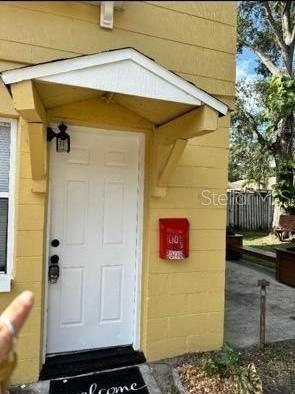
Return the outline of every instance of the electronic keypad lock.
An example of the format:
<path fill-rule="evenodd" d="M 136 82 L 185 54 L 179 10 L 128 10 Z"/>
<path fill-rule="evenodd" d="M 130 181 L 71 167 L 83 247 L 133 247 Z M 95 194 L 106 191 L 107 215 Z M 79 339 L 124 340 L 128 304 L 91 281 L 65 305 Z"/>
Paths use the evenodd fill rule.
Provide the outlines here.
<path fill-rule="evenodd" d="M 56 284 L 60 275 L 60 268 L 58 264 L 59 260 L 59 256 L 58 255 L 54 255 L 50 257 L 50 260 L 48 272 L 48 279 L 50 284 Z"/>

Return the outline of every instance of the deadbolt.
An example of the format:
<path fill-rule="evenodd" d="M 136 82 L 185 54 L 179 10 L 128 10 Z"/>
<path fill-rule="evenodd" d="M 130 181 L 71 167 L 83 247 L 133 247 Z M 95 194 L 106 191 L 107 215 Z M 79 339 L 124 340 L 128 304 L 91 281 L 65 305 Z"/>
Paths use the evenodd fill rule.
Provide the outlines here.
<path fill-rule="evenodd" d="M 58 239 L 54 239 L 53 241 L 52 239 L 51 246 L 54 247 L 58 247 L 60 245 L 60 241 Z"/>

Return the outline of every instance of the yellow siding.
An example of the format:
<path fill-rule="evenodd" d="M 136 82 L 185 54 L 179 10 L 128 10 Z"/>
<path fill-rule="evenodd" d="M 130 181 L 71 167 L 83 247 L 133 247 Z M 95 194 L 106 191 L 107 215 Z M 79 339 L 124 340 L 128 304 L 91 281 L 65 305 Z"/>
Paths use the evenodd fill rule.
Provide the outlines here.
<path fill-rule="evenodd" d="M 0 25 L 0 59 L 12 62 L 34 63 L 121 47 L 134 46 L 166 67 L 199 84 L 201 88 L 207 89 L 213 94 L 234 95 L 234 69 L 233 65 L 235 50 L 235 4 L 231 3 L 196 5 L 170 5 L 163 9 L 162 1 L 156 4 L 140 2 L 126 2 L 125 10 L 116 14 L 115 29 L 111 32 L 98 28 L 98 10 L 96 6 L 84 4 L 47 3 L 43 5 L 35 2 L 17 2 L 19 3 L 1 4 Z M 215 17 L 220 14 L 227 15 L 232 24 L 214 21 Z M 195 9 L 186 13 L 171 8 L 184 7 L 188 10 Z M 24 20 L 30 20 L 30 29 L 28 30 Z"/>
<path fill-rule="evenodd" d="M 236 13 L 235 4 L 231 1 L 211 1 L 209 6 L 208 2 L 200 1 L 169 1 L 161 2 L 148 2 L 157 6 L 177 11 L 183 13 L 196 16 L 197 17 L 232 26 L 236 26 Z"/>
<path fill-rule="evenodd" d="M 106 105 L 96 98 L 84 101 L 53 108 L 48 111 L 49 120 L 63 120 L 68 123 L 117 129 L 140 131 L 146 133 L 146 154 L 142 283 L 141 346 L 150 360 L 171 356 L 189 351 L 210 350 L 221 346 L 223 338 L 224 284 L 225 255 L 224 248 L 226 213 L 225 205 L 208 206 L 204 205 L 203 189 L 221 196 L 225 191 L 227 181 L 228 139 L 229 116 L 219 119 L 219 129 L 215 132 L 190 140 L 175 170 L 170 178 L 166 198 L 150 198 L 150 178 L 153 159 L 152 150 L 152 124 L 135 113 L 112 103 Z M 0 7 L 0 70 L 122 47 L 133 47 L 228 103 L 233 104 L 235 73 L 236 7 L 235 2 L 126 2 L 124 10 L 115 14 L 115 27 L 112 32 L 99 28 L 99 8 L 93 5 L 77 2 L 1 2 Z M 15 277 L 12 293 L 0 295 L 0 306 L 1 310 L 21 289 L 30 289 L 35 292 L 36 303 L 32 314 L 22 333 L 18 343 L 19 365 L 13 379 L 14 384 L 37 380 L 40 369 L 43 337 L 44 287 L 44 242 L 46 222 L 46 195 L 32 192 L 31 155 L 26 127 L 21 122 L 19 134 L 17 193 L 16 248 Z M 158 259 L 158 221 L 159 217 L 187 217 L 191 224 L 191 255 L 185 262 L 169 262 Z M 0 117 L 18 117 L 7 89 L 0 85 Z"/>

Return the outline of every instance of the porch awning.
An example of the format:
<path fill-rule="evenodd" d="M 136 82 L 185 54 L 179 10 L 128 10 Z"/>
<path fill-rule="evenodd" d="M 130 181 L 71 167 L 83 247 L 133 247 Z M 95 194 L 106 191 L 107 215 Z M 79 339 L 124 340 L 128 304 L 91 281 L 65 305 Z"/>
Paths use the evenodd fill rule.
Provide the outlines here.
<path fill-rule="evenodd" d="M 108 95 L 116 102 L 136 112 L 143 117 L 158 125 L 165 123 L 182 115 L 197 107 L 205 105 L 215 110 L 220 115 L 225 115 L 229 109 L 226 105 L 214 97 L 183 78 L 168 70 L 140 52 L 132 48 L 124 48 L 90 55 L 86 55 L 29 66 L 2 72 L 1 76 L 5 85 L 17 84 L 24 81 L 33 80 L 45 108 L 50 108 L 67 103 L 99 96 Z"/>
<path fill-rule="evenodd" d="M 132 48 L 124 48 L 91 55 L 85 55 L 73 58 L 54 61 L 2 72 L 1 76 L 5 85 L 10 88 L 15 108 L 27 123 L 30 147 L 32 177 L 34 182 L 33 191 L 42 192 L 46 191 L 46 157 L 44 148 L 47 118 L 47 109 L 56 107 L 74 102 L 100 97 L 108 102 L 113 101 L 129 109 L 151 122 L 154 127 L 153 140 L 153 168 L 152 172 L 154 196 L 165 196 L 169 178 L 182 154 L 189 139 L 198 136 L 216 131 L 218 127 L 218 117 L 227 114 L 228 108 L 225 104 L 188 81 L 158 64 L 153 60 Z"/>

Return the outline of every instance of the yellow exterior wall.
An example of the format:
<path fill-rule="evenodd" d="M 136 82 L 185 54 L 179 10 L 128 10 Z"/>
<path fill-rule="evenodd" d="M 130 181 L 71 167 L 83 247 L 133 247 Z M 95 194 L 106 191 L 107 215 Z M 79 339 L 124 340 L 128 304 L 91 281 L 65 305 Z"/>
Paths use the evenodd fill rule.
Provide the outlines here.
<path fill-rule="evenodd" d="M 141 330 L 141 346 L 150 360 L 171 356 L 189 351 L 219 348 L 223 340 L 224 284 L 225 255 L 224 250 L 226 211 L 224 206 L 207 207 L 202 204 L 201 192 L 206 189 L 220 193 L 226 190 L 229 117 L 220 118 L 218 131 L 190 140 L 176 169 L 170 179 L 166 198 L 151 197 L 150 175 L 152 164 L 152 125 L 141 117 L 115 104 L 104 105 L 89 101 L 52 109 L 48 112 L 49 120 L 63 120 L 75 124 L 139 131 L 146 134 L 145 190 Z M 85 3 L 75 2 L 1 2 L 0 7 L 0 70 L 62 58 L 128 46 L 134 47 L 229 104 L 233 104 L 235 72 L 235 39 L 236 11 L 234 2 L 126 2 L 124 11 L 115 13 L 115 30 L 109 31 L 99 28 L 99 8 Z M 21 289 L 28 288 L 35 292 L 36 302 L 33 312 L 18 341 L 19 365 L 13 379 L 14 383 L 37 381 L 41 363 L 43 333 L 44 293 L 44 241 L 46 222 L 46 195 L 32 192 L 32 179 L 27 129 L 22 120 L 19 124 L 18 145 L 17 205 L 15 278 L 12 293 L 0 295 L 0 306 L 1 310 Z M 191 250 L 189 259 L 183 262 L 166 262 L 158 259 L 158 221 L 159 217 L 187 217 L 191 224 Z M 0 85 L 0 116 L 17 117 L 10 96 L 4 87 Z"/>
<path fill-rule="evenodd" d="M 192 351 L 211 350 L 220 347 L 223 341 L 224 285 L 225 255 L 224 251 L 225 243 L 226 206 L 209 207 L 203 204 L 207 201 L 201 196 L 204 190 L 217 193 L 225 193 L 227 178 L 227 167 L 228 125 L 223 118 L 218 130 L 210 135 L 198 137 L 190 141 L 173 175 L 170 180 L 166 198 L 152 198 L 150 203 L 149 254 L 148 289 L 146 295 L 148 310 L 146 349 L 148 358 L 153 360 Z M 188 217 L 191 226 L 190 235 L 190 257 L 183 262 L 168 262 L 158 259 L 158 221 L 159 217 Z"/>
<path fill-rule="evenodd" d="M 16 197 L 15 255 L 14 278 L 12 285 L 12 293 L 0 294 L 0 308 L 3 309 L 13 297 L 22 291 L 27 289 L 33 291 L 35 298 L 35 304 L 30 318 L 24 327 L 17 342 L 17 349 L 19 357 L 19 367 L 16 371 L 14 377 L 14 382 L 23 382 L 34 381 L 38 377 L 42 347 L 43 302 L 44 255 L 45 219 L 46 195 L 33 193 L 31 190 L 32 186 L 30 160 L 30 155 L 27 130 L 24 121 L 20 120 L 18 129 L 17 170 Z"/>

